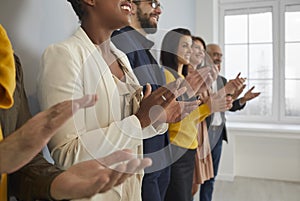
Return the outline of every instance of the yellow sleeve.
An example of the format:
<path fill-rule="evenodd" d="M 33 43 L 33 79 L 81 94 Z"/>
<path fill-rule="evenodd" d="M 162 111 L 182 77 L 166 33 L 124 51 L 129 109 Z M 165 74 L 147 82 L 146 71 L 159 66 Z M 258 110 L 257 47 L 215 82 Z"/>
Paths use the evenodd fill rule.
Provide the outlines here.
<path fill-rule="evenodd" d="M 207 117 L 210 115 L 210 109 L 207 104 L 203 104 L 201 105 L 196 109 L 190 113 L 190 118 L 196 120 L 194 121 L 198 120 L 196 121 L 201 122 Z"/>
<path fill-rule="evenodd" d="M 165 76 L 166 80 L 166 83 L 168 83 L 172 82 L 176 80 L 172 73 L 170 71 L 166 69 L 164 69 Z"/>
<path fill-rule="evenodd" d="M 13 50 L 9 39 L 4 28 L 3 28 L 1 24 L 0 25 L 0 95 L 0 108 L 8 109 L 9 108 L 13 105 L 14 101 L 13 100 L 13 95 L 15 88 L 16 84 L 15 81 L 15 65 L 14 61 Z"/>
<path fill-rule="evenodd" d="M 200 122 L 202 122 L 207 117 L 210 115 L 210 109 L 207 104 L 203 104 L 189 114 L 190 115 L 190 119 L 196 120 Z M 173 75 L 169 70 L 165 69 L 164 71 L 166 80 L 166 83 L 169 83 L 175 81 L 175 77 Z"/>

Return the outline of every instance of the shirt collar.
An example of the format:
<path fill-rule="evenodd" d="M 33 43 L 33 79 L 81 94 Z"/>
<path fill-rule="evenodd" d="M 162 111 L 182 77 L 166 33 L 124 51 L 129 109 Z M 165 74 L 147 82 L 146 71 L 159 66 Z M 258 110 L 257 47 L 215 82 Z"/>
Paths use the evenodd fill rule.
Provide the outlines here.
<path fill-rule="evenodd" d="M 130 32 L 130 35 L 134 37 L 143 47 L 143 48 L 147 49 L 151 49 L 153 47 L 154 43 L 154 42 L 148 39 L 143 35 L 137 31 L 137 30 L 130 26 L 128 26 L 124 28 L 123 27 L 123 31 Z"/>

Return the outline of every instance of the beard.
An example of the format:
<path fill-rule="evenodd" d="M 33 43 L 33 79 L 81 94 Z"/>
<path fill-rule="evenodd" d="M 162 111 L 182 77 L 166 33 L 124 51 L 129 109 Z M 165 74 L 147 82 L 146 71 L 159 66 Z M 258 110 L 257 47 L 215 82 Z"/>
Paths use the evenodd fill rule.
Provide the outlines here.
<path fill-rule="evenodd" d="M 150 15 L 144 14 L 143 14 L 141 9 L 139 7 L 137 10 L 137 17 L 141 25 L 141 27 L 147 34 L 151 34 L 156 33 L 157 29 L 157 24 L 155 23 L 151 23 L 150 19 Z"/>
<path fill-rule="evenodd" d="M 215 60 L 213 61 L 215 65 L 217 65 L 221 64 L 221 60 Z"/>

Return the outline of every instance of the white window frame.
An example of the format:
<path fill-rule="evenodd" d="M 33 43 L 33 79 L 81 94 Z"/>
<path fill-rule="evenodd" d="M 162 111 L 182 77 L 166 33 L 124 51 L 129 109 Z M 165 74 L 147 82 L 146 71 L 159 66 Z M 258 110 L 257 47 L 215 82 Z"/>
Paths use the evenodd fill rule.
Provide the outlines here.
<path fill-rule="evenodd" d="M 279 5 L 280 13 L 279 15 L 280 19 L 280 24 L 279 22 L 280 28 L 280 46 L 281 44 L 282 48 L 280 48 L 280 53 L 281 57 L 280 62 L 280 66 L 284 66 L 285 64 L 285 14 L 286 6 L 291 6 L 296 5 L 300 6 L 300 1 L 298 0 L 286 0 L 284 1 L 280 1 L 280 7 Z M 300 118 L 294 117 L 289 117 L 285 116 L 285 93 L 280 97 L 280 100 L 282 104 L 284 107 L 281 107 L 280 110 L 280 117 L 281 122 L 286 123 L 292 123 L 299 124 L 300 120 Z M 280 75 L 281 75 L 280 79 L 283 83 L 281 85 L 281 89 L 284 93 L 285 91 L 285 69 L 283 68 L 281 68 Z"/>
<path fill-rule="evenodd" d="M 226 11 L 235 10 L 256 9 L 268 7 L 272 9 L 273 40 L 273 89 L 272 114 L 270 117 L 262 116 L 247 116 L 239 115 L 238 117 L 234 115 L 229 115 L 227 119 L 237 122 L 255 122 L 264 123 L 287 124 L 296 124 L 300 122 L 300 118 L 296 117 L 285 117 L 285 107 L 284 103 L 285 99 L 285 69 L 281 67 L 285 65 L 284 56 L 285 47 L 284 26 L 284 16 L 285 6 L 290 5 L 296 4 L 300 4 L 299 0 L 290 0 L 282 1 L 278 0 L 272 1 L 251 1 L 247 2 L 240 0 L 236 0 L 235 2 L 227 3 L 220 3 L 219 12 L 219 41 L 223 50 L 225 50 L 224 45 L 224 31 L 224 22 Z M 251 100 L 250 102 L 247 104 L 251 104 Z"/>

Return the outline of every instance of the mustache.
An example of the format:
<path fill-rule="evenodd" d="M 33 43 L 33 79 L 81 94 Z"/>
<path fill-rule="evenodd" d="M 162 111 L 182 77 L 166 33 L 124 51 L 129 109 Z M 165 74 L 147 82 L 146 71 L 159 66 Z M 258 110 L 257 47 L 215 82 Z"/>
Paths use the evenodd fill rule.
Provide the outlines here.
<path fill-rule="evenodd" d="M 221 62 L 221 60 L 214 60 L 214 62 L 213 60 L 214 64 L 220 64 Z"/>
<path fill-rule="evenodd" d="M 156 17 L 158 22 L 159 20 L 159 15 L 151 13 L 150 16 L 151 17 Z"/>

